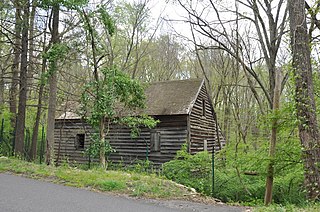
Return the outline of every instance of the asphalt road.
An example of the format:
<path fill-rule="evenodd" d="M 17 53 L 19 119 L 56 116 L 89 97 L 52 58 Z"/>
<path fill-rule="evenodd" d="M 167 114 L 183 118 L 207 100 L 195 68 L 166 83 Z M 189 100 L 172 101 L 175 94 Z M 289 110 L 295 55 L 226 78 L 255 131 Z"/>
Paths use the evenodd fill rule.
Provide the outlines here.
<path fill-rule="evenodd" d="M 156 212 L 195 211 L 221 212 L 228 211 L 243 211 L 244 208 L 231 207 L 227 206 L 219 206 L 201 204 L 184 201 L 170 201 L 148 200 L 144 200 L 106 194 L 55 184 L 38 180 L 29 179 L 23 177 L 0 173 L 0 212 L 74 212 L 92 212 L 96 211 L 117 212 Z"/>

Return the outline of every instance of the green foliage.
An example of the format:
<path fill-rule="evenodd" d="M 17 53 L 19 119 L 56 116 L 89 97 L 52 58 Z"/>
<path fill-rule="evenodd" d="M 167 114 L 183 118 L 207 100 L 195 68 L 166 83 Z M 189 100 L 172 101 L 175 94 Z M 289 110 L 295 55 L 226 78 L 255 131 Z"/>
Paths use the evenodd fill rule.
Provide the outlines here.
<path fill-rule="evenodd" d="M 124 182 L 120 182 L 112 180 L 104 180 L 102 181 L 98 181 L 96 182 L 96 186 L 97 186 L 99 190 L 106 191 L 110 191 L 121 190 L 125 188 L 126 188 L 126 184 Z"/>
<path fill-rule="evenodd" d="M 157 172 L 159 170 L 155 169 L 153 162 L 147 159 L 148 160 L 136 160 L 132 161 L 132 163 L 128 165 L 129 164 L 125 164 L 122 162 L 118 163 L 112 163 L 112 160 L 109 164 L 108 169 L 111 170 L 119 170 L 136 173 L 145 174 L 152 174 Z"/>
<path fill-rule="evenodd" d="M 111 68 L 105 68 L 101 70 L 103 75 L 101 80 L 97 81 L 92 81 L 86 86 L 81 98 L 82 108 L 82 115 L 94 126 L 99 126 L 99 121 L 103 118 L 114 119 L 116 112 L 116 106 L 125 108 L 129 110 L 133 110 L 139 108 L 143 108 L 145 99 L 144 92 L 143 88 L 138 81 L 132 80 L 126 75 L 120 71 L 115 67 Z"/>
<path fill-rule="evenodd" d="M 106 133 L 108 133 L 109 124 L 114 123 L 123 124 L 129 126 L 132 130 L 132 136 L 137 136 L 139 133 L 139 127 L 145 126 L 151 128 L 155 126 L 158 122 L 152 118 L 145 115 L 139 116 L 130 116 L 138 109 L 145 108 L 145 102 L 144 89 L 138 81 L 130 79 L 130 78 L 115 67 L 111 68 L 106 68 L 100 69 L 103 75 L 99 81 L 92 81 L 86 86 L 81 98 L 82 108 L 81 114 L 98 132 L 102 120 L 106 120 L 107 124 L 107 129 Z M 94 140 L 91 144 L 89 149 L 86 150 L 86 154 L 95 157 L 99 155 L 99 150 L 101 147 L 101 138 Z M 108 142 L 104 140 L 106 157 L 114 151 Z M 127 116 L 119 118 L 124 109 Z"/>
<path fill-rule="evenodd" d="M 184 149 L 179 151 L 178 151 L 176 159 L 168 162 L 163 165 L 163 173 L 167 178 L 182 184 L 196 189 L 197 191 L 210 196 L 212 186 L 211 184 L 212 180 L 211 175 L 211 157 L 208 152 L 201 152 L 195 155 L 189 155 Z"/>
<path fill-rule="evenodd" d="M 0 118 L 0 155 L 5 155 L 7 156 L 11 155 L 12 143 L 12 135 L 13 129 L 10 124 L 11 114 L 6 107 L 1 109 Z M 2 123 L 3 121 L 3 125 L 2 127 Z"/>
<path fill-rule="evenodd" d="M 12 147 L 14 131 L 14 126 L 11 126 L 11 120 L 12 114 L 10 113 L 8 108 L 5 107 L 0 109 L 0 133 L 1 131 L 1 127 L 2 119 L 4 120 L 2 139 L 1 137 L 1 133 L 0 134 L 0 155 L 10 156 L 12 153 Z M 26 134 L 25 139 L 25 143 L 24 147 L 26 151 L 30 150 L 31 142 L 32 132 L 34 125 L 37 109 L 36 107 L 28 107 L 28 109 L 26 113 L 25 132 Z M 37 104 L 37 100 L 31 99 L 27 101 L 27 105 L 33 105 Z M 42 140 L 41 139 L 41 126 L 38 133 L 38 141 Z M 39 120 L 42 124 L 45 120 Z M 44 115 L 41 119 L 45 119 Z M 38 142 L 38 146 L 40 146 L 40 142 Z M 40 148 L 37 149 L 40 150 Z"/>
<path fill-rule="evenodd" d="M 52 45 L 50 49 L 45 53 L 44 52 L 43 57 L 49 61 L 48 72 L 46 76 L 46 78 L 47 78 L 53 74 L 56 70 L 57 66 L 57 62 L 62 59 L 65 58 L 69 50 L 69 48 L 64 44 L 59 43 Z"/>
<path fill-rule="evenodd" d="M 188 147 L 186 143 L 182 145 L 180 150 L 178 151 L 177 152 L 175 158 L 176 159 L 187 160 L 191 158 L 189 157 L 193 157 L 188 153 Z"/>
<path fill-rule="evenodd" d="M 106 118 L 110 121 L 125 124 L 133 128 L 133 135 L 136 135 L 140 126 L 145 126 L 150 128 L 154 127 L 158 122 L 153 119 L 145 115 L 133 117 L 135 110 L 145 107 L 145 102 L 144 89 L 138 81 L 130 79 L 128 76 L 120 71 L 115 67 L 111 68 L 106 68 L 102 69 L 103 78 L 99 82 L 93 81 L 86 86 L 81 98 L 82 108 L 82 115 L 94 126 L 98 128 L 101 118 Z M 127 117 L 123 117 L 117 120 L 117 118 L 124 109 Z"/>
<path fill-rule="evenodd" d="M 121 26 L 120 32 L 121 30 L 122 32 L 126 33 L 134 28 L 140 32 L 140 33 L 144 33 L 147 31 L 147 27 L 150 26 L 151 19 L 150 18 L 150 14 L 148 11 L 149 9 L 146 3 L 147 2 L 130 2 L 124 1 L 118 3 L 115 8 L 114 14 L 117 24 Z"/>
<path fill-rule="evenodd" d="M 105 140 L 104 142 L 101 142 L 98 134 L 96 133 L 91 136 L 91 141 L 89 147 L 86 149 L 85 150 L 84 154 L 91 157 L 92 158 L 98 158 L 100 154 L 101 145 L 104 144 L 104 147 L 103 147 L 105 151 L 105 158 L 108 158 L 111 153 L 115 152 L 115 151 L 111 146 L 109 142 Z"/>
<path fill-rule="evenodd" d="M 263 199 L 265 190 L 266 167 L 271 161 L 274 165 L 274 178 L 273 199 L 275 203 L 288 204 L 302 204 L 305 200 L 305 196 L 303 190 L 303 166 L 301 158 L 301 147 L 298 135 L 297 127 L 299 123 L 296 114 L 294 99 L 294 93 L 290 90 L 286 97 L 286 101 L 282 102 L 281 109 L 273 112 L 269 111 L 265 116 L 260 116 L 258 134 L 248 134 L 246 141 L 244 142 L 238 137 L 232 137 L 228 140 L 228 144 L 220 153 L 216 155 L 215 174 L 215 196 L 225 201 L 237 201 L 246 202 L 246 204 L 255 204 L 263 203 Z M 276 154 L 274 158 L 269 158 L 268 154 L 269 150 L 269 134 L 274 120 L 277 120 L 277 141 Z"/>
<path fill-rule="evenodd" d="M 88 0 L 40 0 L 38 5 L 44 9 L 49 9 L 50 7 L 57 6 L 63 6 L 67 8 L 68 9 L 76 9 L 87 4 L 88 2 Z"/>
<path fill-rule="evenodd" d="M 262 152 L 251 153 L 251 155 L 247 153 L 235 161 L 227 152 L 232 151 L 228 149 L 220 153 L 215 158 L 215 181 L 214 196 L 226 202 L 242 202 L 249 205 L 254 204 L 262 204 L 265 190 L 265 162 L 261 163 L 259 156 Z M 175 159 L 164 164 L 163 168 L 163 172 L 166 177 L 177 182 L 193 188 L 206 195 L 211 195 L 212 188 L 211 155 L 207 152 L 201 152 L 194 155 L 189 154 L 184 150 L 178 151 Z M 295 163 L 287 165 L 284 161 L 282 168 L 277 161 L 276 172 L 273 191 L 274 202 L 280 204 L 302 204 L 305 200 L 305 195 L 303 191 L 303 168 L 301 163 Z M 249 174 L 251 173 L 258 173 L 256 174 Z"/>
<path fill-rule="evenodd" d="M 136 173 L 147 173 L 151 172 L 152 174 L 153 170 L 153 163 L 149 160 L 137 160 L 139 161 L 135 161 L 134 165 L 128 167 L 125 169 L 132 171 Z"/>
<path fill-rule="evenodd" d="M 98 11 L 100 15 L 100 20 L 102 21 L 105 31 L 111 36 L 113 36 L 116 30 L 116 28 L 115 23 L 113 19 L 110 15 L 104 8 L 100 7 L 98 10 Z"/>
<path fill-rule="evenodd" d="M 320 204 L 318 203 L 307 203 L 300 206 L 293 205 L 291 204 L 283 205 L 273 204 L 269 206 L 265 206 L 257 207 L 252 210 L 255 212 L 307 212 L 316 212 L 320 211 Z"/>

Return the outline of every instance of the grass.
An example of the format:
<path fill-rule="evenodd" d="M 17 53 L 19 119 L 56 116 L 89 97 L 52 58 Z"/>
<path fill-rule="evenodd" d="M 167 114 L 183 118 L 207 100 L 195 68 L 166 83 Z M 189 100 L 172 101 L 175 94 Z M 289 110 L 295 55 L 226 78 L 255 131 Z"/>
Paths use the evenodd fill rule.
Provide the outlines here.
<path fill-rule="evenodd" d="M 162 199 L 189 199 L 203 201 L 199 195 L 194 195 L 194 193 L 187 188 L 153 174 L 148 175 L 140 173 L 109 170 L 105 171 L 99 168 L 94 168 L 89 170 L 85 170 L 72 167 L 65 164 L 59 167 L 48 166 L 43 164 L 41 165 L 24 161 L 14 158 L 0 157 L 0 172 L 8 172 L 25 176 L 32 178 L 41 179 L 64 185 L 101 191 L 127 195 L 134 197 L 138 197 Z M 253 210 L 259 212 L 267 212 L 271 211 L 288 212 L 320 211 L 320 204 L 318 203 L 306 204 L 302 206 L 289 205 L 272 205 L 268 207 L 261 206 L 262 202 L 257 202 L 256 205 L 251 205 Z M 208 201 L 212 203 L 208 198 Z"/>
<path fill-rule="evenodd" d="M 284 205 L 286 206 L 278 205 L 271 205 L 267 207 L 266 206 L 254 208 L 253 212 L 319 212 L 320 210 L 320 204 L 318 203 L 309 203 L 311 204 L 307 204 L 302 207 L 300 207 L 293 205 Z"/>
<path fill-rule="evenodd" d="M 0 157 L 0 172 L 9 172 L 26 176 L 31 178 L 44 179 L 52 182 L 80 188 L 87 188 L 107 192 L 111 192 L 119 194 L 125 194 L 130 196 L 152 198 L 175 199 L 184 199 L 193 194 L 190 190 L 171 181 L 163 179 L 154 174 L 148 175 L 139 173 L 107 170 L 107 171 L 97 168 L 89 170 L 83 170 L 65 165 L 58 167 L 48 166 L 43 164 L 41 165 L 20 160 L 13 158 Z"/>

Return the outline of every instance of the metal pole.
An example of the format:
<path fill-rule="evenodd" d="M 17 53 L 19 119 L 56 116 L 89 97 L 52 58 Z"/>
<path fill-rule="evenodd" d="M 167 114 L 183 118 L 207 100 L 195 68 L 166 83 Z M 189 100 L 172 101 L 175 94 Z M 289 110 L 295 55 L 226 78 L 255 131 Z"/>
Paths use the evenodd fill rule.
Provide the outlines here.
<path fill-rule="evenodd" d="M 212 198 L 214 195 L 214 148 L 213 146 L 212 153 Z"/>
<path fill-rule="evenodd" d="M 221 148 L 220 134 L 219 127 L 217 119 L 217 116 L 215 112 L 213 112 L 213 114 L 215 121 L 216 129 L 215 129 L 216 131 L 217 141 Z M 215 150 L 214 145 L 213 143 L 212 152 L 212 198 L 214 195 L 214 148 Z"/>

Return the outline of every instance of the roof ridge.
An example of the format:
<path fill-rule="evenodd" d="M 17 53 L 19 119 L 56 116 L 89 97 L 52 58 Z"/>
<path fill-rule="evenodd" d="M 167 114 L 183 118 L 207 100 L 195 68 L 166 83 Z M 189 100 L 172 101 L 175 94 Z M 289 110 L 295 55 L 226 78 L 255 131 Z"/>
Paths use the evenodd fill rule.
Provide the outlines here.
<path fill-rule="evenodd" d="M 181 80 L 177 79 L 179 80 L 173 80 L 159 81 L 150 82 L 150 84 L 163 83 L 168 83 L 179 82 L 194 81 L 201 81 L 204 79 L 200 78 L 188 78 L 190 79 L 185 79 Z"/>

